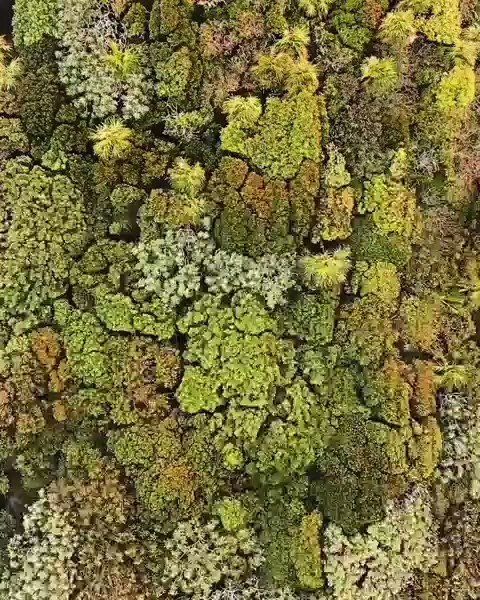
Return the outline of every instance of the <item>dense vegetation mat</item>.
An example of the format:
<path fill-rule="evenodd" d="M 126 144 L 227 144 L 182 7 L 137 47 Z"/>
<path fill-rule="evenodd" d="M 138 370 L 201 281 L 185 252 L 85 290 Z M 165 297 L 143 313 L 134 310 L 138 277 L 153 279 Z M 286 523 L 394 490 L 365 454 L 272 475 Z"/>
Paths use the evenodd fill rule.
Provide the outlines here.
<path fill-rule="evenodd" d="M 480 5 L 468 0 L 16 0 L 12 38 L 0 42 L 0 599 L 5 600 L 447 600 L 480 599 L 480 277 L 479 232 L 480 132 L 476 61 L 480 50 Z"/>

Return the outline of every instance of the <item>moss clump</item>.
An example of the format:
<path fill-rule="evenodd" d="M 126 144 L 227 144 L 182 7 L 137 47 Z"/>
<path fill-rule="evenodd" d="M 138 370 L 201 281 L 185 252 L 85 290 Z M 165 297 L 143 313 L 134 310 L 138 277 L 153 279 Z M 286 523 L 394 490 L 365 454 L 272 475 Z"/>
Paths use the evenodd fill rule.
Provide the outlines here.
<path fill-rule="evenodd" d="M 479 123 L 476 77 L 480 47 L 475 0 L 41 0 L 17 0 L 12 41 L 0 36 L 0 497 L 0 599 L 5 600 L 155 600 L 404 600 L 411 598 L 464 600 L 478 595 L 478 500 L 480 496 L 480 351 L 478 347 L 480 276 L 478 241 Z"/>
<path fill-rule="evenodd" d="M 268 100 L 263 115 L 260 103 L 253 98 L 247 99 L 236 98 L 235 104 L 230 103 L 226 105 L 226 110 L 229 115 L 229 122 L 222 135 L 222 148 L 226 151 L 240 154 L 251 160 L 253 166 L 261 170 L 271 177 L 290 179 L 296 175 L 303 161 L 307 159 L 317 162 L 321 159 L 321 131 L 319 102 L 316 96 L 309 92 L 301 92 L 291 97 L 281 99 L 273 98 Z"/>

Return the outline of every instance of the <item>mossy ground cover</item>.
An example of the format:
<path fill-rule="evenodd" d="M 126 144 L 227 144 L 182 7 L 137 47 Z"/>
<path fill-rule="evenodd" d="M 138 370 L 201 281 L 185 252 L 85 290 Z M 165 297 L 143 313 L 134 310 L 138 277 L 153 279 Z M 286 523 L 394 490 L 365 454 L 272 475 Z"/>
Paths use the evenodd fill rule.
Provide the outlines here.
<path fill-rule="evenodd" d="M 0 39 L 0 600 L 466 600 L 479 598 L 480 482 L 480 321 L 478 56 L 480 49 L 480 5 L 469 0 L 16 0 L 12 41 Z"/>

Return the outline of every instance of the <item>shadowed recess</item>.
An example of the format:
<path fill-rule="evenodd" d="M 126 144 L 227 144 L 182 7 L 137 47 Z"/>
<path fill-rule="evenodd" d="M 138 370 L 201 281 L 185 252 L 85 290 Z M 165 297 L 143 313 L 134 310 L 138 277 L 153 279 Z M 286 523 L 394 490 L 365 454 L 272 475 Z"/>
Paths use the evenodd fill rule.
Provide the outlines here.
<path fill-rule="evenodd" d="M 13 0 L 0 0 L 0 34 L 10 36 L 12 33 L 13 5 L 14 4 Z"/>

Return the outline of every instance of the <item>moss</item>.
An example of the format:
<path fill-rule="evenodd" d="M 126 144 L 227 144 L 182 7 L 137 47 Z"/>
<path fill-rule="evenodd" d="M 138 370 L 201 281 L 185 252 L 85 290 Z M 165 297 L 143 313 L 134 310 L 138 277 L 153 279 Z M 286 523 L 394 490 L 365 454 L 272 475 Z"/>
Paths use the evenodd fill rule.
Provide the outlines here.
<path fill-rule="evenodd" d="M 262 113 L 262 108 L 260 100 L 252 95 L 246 98 L 237 97 L 233 98 L 226 102 L 224 109 L 229 118 L 229 122 L 226 128 L 222 132 L 222 148 L 226 151 L 241 154 L 248 157 L 247 141 L 248 135 L 254 131 Z"/>
<path fill-rule="evenodd" d="M 373 56 L 364 61 L 362 68 L 363 79 L 369 92 L 376 96 L 383 97 L 388 97 L 392 95 L 399 86 L 400 80 L 397 63 L 394 59 L 388 58 L 383 59 Z"/>
<path fill-rule="evenodd" d="M 349 359 L 362 365 L 378 365 L 384 356 L 393 352 L 395 341 L 399 335 L 394 331 L 390 317 L 389 310 L 381 304 L 367 297 L 360 300 L 356 300 L 353 305 L 343 308 L 340 317 L 340 321 L 336 330 L 336 340 L 344 347 L 345 355 Z"/>
<path fill-rule="evenodd" d="M 391 358 L 386 361 L 381 370 L 368 376 L 362 391 L 365 404 L 372 409 L 373 415 L 382 421 L 392 426 L 407 428 L 410 424 L 410 412 L 411 388 L 408 382 L 409 376 L 408 366 L 395 358 Z"/>
<path fill-rule="evenodd" d="M 434 374 L 434 366 L 432 362 L 418 360 L 414 362 L 416 375 L 413 402 L 413 409 L 414 415 L 418 418 L 422 418 L 436 413 L 436 384 Z"/>
<path fill-rule="evenodd" d="M 359 0 L 345 0 L 338 9 L 333 12 L 331 19 L 332 24 L 335 28 L 343 44 L 344 44 L 360 54 L 373 37 L 375 21 L 372 24 L 372 3 Z M 387 5 L 386 1 L 377 2 L 380 11 L 383 11 Z"/>
<path fill-rule="evenodd" d="M 405 299 L 402 303 L 401 312 L 402 324 L 405 340 L 412 348 L 423 352 L 435 352 L 438 344 L 438 337 L 441 326 L 441 307 L 437 298 L 423 299 L 412 297 Z"/>
<path fill-rule="evenodd" d="M 303 589 L 308 589 L 313 590 L 322 588 L 323 583 L 323 569 L 321 553 L 320 535 L 320 530 L 322 523 L 322 519 L 320 515 L 313 513 L 303 517 L 296 542 L 293 549 L 293 560 L 300 585 Z"/>
<path fill-rule="evenodd" d="M 152 514 L 165 519 L 166 515 L 177 519 L 190 514 L 194 511 L 195 492 L 197 491 L 197 478 L 188 465 L 179 463 L 145 471 L 139 476 L 136 482 L 136 489 L 140 500 L 146 509 Z"/>
<path fill-rule="evenodd" d="M 61 88 L 58 84 L 58 76 L 52 49 L 45 45 L 37 45 L 28 51 L 25 59 L 25 72 L 18 85 L 16 90 L 18 101 L 19 112 L 25 131 L 34 142 L 45 142 L 52 132 L 54 127 L 56 114 L 60 107 L 62 96 Z M 43 60 L 38 59 L 39 53 Z"/>
<path fill-rule="evenodd" d="M 5 157 L 11 156 L 18 152 L 26 153 L 29 149 L 29 142 L 20 120 L 15 118 L 0 118 L 0 150 Z"/>
<path fill-rule="evenodd" d="M 143 154 L 144 162 L 142 174 L 142 185 L 148 187 L 153 186 L 166 175 L 170 163 L 172 158 L 172 152 L 174 149 L 174 145 L 164 141 L 156 141 L 152 149 L 144 151 Z"/>
<path fill-rule="evenodd" d="M 25 516 L 24 526 L 6 533 L 0 523 L 0 594 L 64 600 L 68 594 L 98 600 L 181 596 L 193 600 L 298 600 L 303 597 L 398 600 L 414 595 L 435 598 L 441 590 L 457 599 L 475 595 L 477 518 L 473 501 L 479 497 L 477 378 L 480 354 L 475 342 L 480 301 L 476 183 L 479 179 L 475 65 L 479 49 L 472 0 L 229 0 L 58 0 L 17 0 L 13 44 L 0 37 L 0 490 L 9 513 Z M 438 529 L 449 548 L 436 567 Z"/>
<path fill-rule="evenodd" d="M 185 370 L 185 373 L 178 391 L 179 402 L 184 410 L 190 413 L 195 413 L 201 411 L 210 411 L 212 412 L 224 403 L 224 401 L 219 393 L 220 384 L 207 373 L 203 372 L 199 367 L 190 367 Z"/>
<path fill-rule="evenodd" d="M 417 25 L 429 40 L 447 44 L 453 44 L 460 35 L 461 27 L 461 14 L 458 0 L 449 1 L 443 0 L 436 2 L 429 0 L 425 2 L 416 0 L 411 0 L 406 3 L 406 8 L 412 9 L 415 13 L 417 17 Z"/>
<path fill-rule="evenodd" d="M 436 91 L 436 97 L 437 107 L 440 113 L 447 117 L 451 117 L 462 116 L 472 103 L 475 95 L 475 82 L 472 69 L 466 66 L 456 66 L 446 77 L 442 79 Z"/>
<path fill-rule="evenodd" d="M 12 224 L 9 230 L 9 248 L 2 282 L 4 315 L 14 309 L 12 302 L 18 307 L 21 302 L 26 312 L 42 311 L 43 304 L 60 296 L 65 292 L 69 271 L 76 257 L 80 255 L 87 241 L 87 236 L 83 198 L 68 178 L 62 175 L 52 176 L 37 165 L 29 171 L 28 162 L 12 160 L 3 174 L 8 177 L 7 198 L 12 211 Z M 35 277 L 29 277 L 28 273 L 35 269 Z"/>
<path fill-rule="evenodd" d="M 364 220 L 358 221 L 355 225 L 351 242 L 352 252 L 356 259 L 371 262 L 382 261 L 389 262 L 400 268 L 404 267 L 410 259 L 411 255 L 411 246 L 409 242 L 397 234 L 386 234 L 378 229 L 370 218 Z"/>
<path fill-rule="evenodd" d="M 175 420 L 168 418 L 156 423 L 153 427 L 145 424 L 132 426 L 110 434 L 108 443 L 116 458 L 134 480 L 136 490 L 142 506 L 158 519 L 164 520 L 168 517 L 182 518 L 190 515 L 198 487 L 199 481 L 192 467 L 185 458 L 180 438 L 181 432 Z"/>
<path fill-rule="evenodd" d="M 382 435 L 378 435 L 375 428 L 369 427 L 367 421 L 350 416 L 342 419 L 331 440 L 330 447 L 324 459 L 319 465 L 320 471 L 324 473 L 313 485 L 312 490 L 323 514 L 348 532 L 354 531 L 369 523 L 381 518 L 387 496 L 387 481 L 383 473 L 388 471 L 388 460 L 383 443 Z"/>
<path fill-rule="evenodd" d="M 430 92 L 425 98 L 423 109 L 419 114 L 418 119 L 421 133 L 422 143 L 429 147 L 433 144 L 439 154 L 447 169 L 447 173 L 451 174 L 453 169 L 452 160 L 452 153 L 455 143 L 467 118 L 474 99 L 476 86 L 474 72 L 470 65 L 461 63 L 455 65 L 450 71 L 443 76 L 437 84 L 431 87 Z"/>
<path fill-rule="evenodd" d="M 302 164 L 297 175 L 289 184 L 292 227 L 292 231 L 297 238 L 301 240 L 309 235 L 313 222 L 316 209 L 316 198 L 319 192 L 320 178 L 320 170 L 319 165 L 310 160 L 306 160 Z"/>
<path fill-rule="evenodd" d="M 329 291 L 331 300 L 337 296 L 340 290 L 341 284 L 345 283 L 351 264 L 349 259 L 350 255 L 348 250 L 338 250 L 333 253 L 327 253 L 320 255 L 305 255 L 298 260 L 298 266 L 302 282 L 304 286 L 311 290 L 318 290 Z M 329 295 L 325 293 L 324 301 L 329 299 Z"/>
<path fill-rule="evenodd" d="M 94 143 L 94 152 L 101 160 L 108 161 L 112 159 L 122 159 L 128 156 L 132 150 L 132 146 L 133 131 L 123 123 L 120 119 L 112 118 L 101 125 L 92 133 L 91 138 Z"/>
<path fill-rule="evenodd" d="M 187 27 L 192 13 L 192 4 L 185 0 L 155 0 L 150 15 L 150 20 L 149 24 L 150 34 L 154 40 L 170 34 L 182 27 Z"/>
<path fill-rule="evenodd" d="M 298 171 L 303 160 L 308 159 L 318 163 L 321 156 L 320 144 L 321 136 L 319 125 L 319 110 L 316 98 L 310 94 L 302 93 L 296 97 L 282 101 L 271 99 L 267 103 L 265 112 L 259 122 L 260 133 L 253 137 L 248 153 L 254 165 L 266 171 L 270 176 L 288 179 L 294 176 Z"/>
<path fill-rule="evenodd" d="M 417 30 L 417 25 L 414 12 L 410 9 L 405 10 L 399 9 L 387 14 L 381 28 L 381 37 L 383 41 L 396 49 L 402 50 L 409 46 L 413 41 Z"/>
<path fill-rule="evenodd" d="M 58 37 L 58 7 L 55 0 L 41 0 L 37 1 L 29 0 L 21 0 L 15 4 L 15 12 L 13 25 L 14 29 L 14 38 L 15 44 L 19 47 L 26 47 L 35 45 L 46 37 Z"/>
<path fill-rule="evenodd" d="M 321 239 L 326 241 L 341 240 L 347 239 L 352 234 L 352 226 L 351 224 L 356 195 L 352 187 L 346 187 L 338 190 L 330 188 L 327 193 L 326 203 L 324 208 L 323 215 L 319 220 L 314 229 L 313 236 L 313 241 L 317 242 Z"/>
<path fill-rule="evenodd" d="M 409 454 L 414 466 L 414 471 L 413 475 L 423 479 L 430 478 L 439 463 L 442 453 L 442 433 L 435 417 L 429 416 L 422 420 L 416 434 L 409 443 Z"/>
<path fill-rule="evenodd" d="M 142 229 L 146 230 L 146 222 L 151 221 L 158 226 L 159 231 L 164 227 L 177 228 L 185 226 L 190 226 L 199 225 L 205 212 L 205 204 L 202 198 L 191 198 L 185 195 L 165 192 L 159 189 L 154 189 L 150 194 L 148 200 L 142 208 L 141 217 L 144 225 Z"/>
<path fill-rule="evenodd" d="M 133 186 L 124 185 L 120 185 L 115 187 L 110 197 L 110 201 L 112 206 L 112 223 L 109 229 L 112 234 L 128 233 L 135 229 L 135 222 L 138 209 L 145 200 L 145 193 L 140 189 Z"/>
<path fill-rule="evenodd" d="M 412 235 L 415 219 L 415 212 L 416 206 L 415 195 L 401 184 L 381 176 L 374 178 L 371 182 L 367 183 L 364 196 L 359 207 L 361 213 L 369 212 L 373 213 L 373 221 L 381 231 L 387 234 L 394 233 L 408 237 Z"/>
<path fill-rule="evenodd" d="M 214 231 L 215 238 L 219 246 L 227 251 L 248 254 L 255 256 L 259 254 L 259 246 L 264 246 L 266 242 L 266 234 L 262 229 L 261 224 L 257 224 L 254 215 L 243 204 L 240 195 L 236 191 L 225 187 L 216 189 L 214 194 L 223 200 L 225 204 L 220 216 L 216 221 Z"/>
<path fill-rule="evenodd" d="M 239 499 L 235 498 L 226 498 L 219 503 L 216 510 L 217 510 L 223 526 L 226 531 L 236 531 L 245 528 L 249 520 L 249 516 L 247 510 Z"/>
<path fill-rule="evenodd" d="M 221 185 L 214 187 L 211 192 L 211 197 L 221 210 L 220 214 L 215 223 L 214 231 L 216 240 L 220 246 L 226 250 L 256 256 L 267 250 L 280 253 L 293 247 L 293 237 L 290 233 L 289 228 L 290 207 L 288 190 L 283 182 L 272 181 L 266 184 L 264 178 L 254 173 L 247 174 L 245 162 L 232 158 L 232 169 L 239 169 L 237 173 L 238 180 L 245 180 L 239 192 L 232 187 Z M 215 174 L 211 184 L 215 184 L 221 173 Z M 233 179 L 233 174 L 225 175 L 236 185 L 237 179 Z"/>
<path fill-rule="evenodd" d="M 124 19 L 127 29 L 129 37 L 142 37 L 146 34 L 148 22 L 148 12 L 144 6 L 139 2 L 134 2 L 130 7 L 127 12 Z"/>
<path fill-rule="evenodd" d="M 393 264 L 384 262 L 377 262 L 370 265 L 361 261 L 356 264 L 356 270 L 352 284 L 354 291 L 359 292 L 360 296 L 367 296 L 374 297 L 380 301 L 384 307 L 395 306 L 399 297 L 401 289 L 401 285 L 397 270 Z"/>
<path fill-rule="evenodd" d="M 308 159 L 319 163 L 321 156 L 321 140 L 320 111 L 317 97 L 309 92 L 301 92 L 289 98 L 282 99 L 272 98 L 267 100 L 265 111 L 261 116 L 258 110 L 260 106 L 255 104 L 249 114 L 236 113 L 229 108 L 230 120 L 222 135 L 222 149 L 236 152 L 250 159 L 253 165 L 272 177 L 291 179 L 297 174 L 304 159 Z M 241 101 L 242 112 L 246 109 L 246 101 Z M 249 129 L 253 135 L 249 136 Z M 234 143 L 234 137 L 238 138 Z"/>
<path fill-rule="evenodd" d="M 206 398 L 205 409 L 212 410 L 228 399 L 239 398 L 242 406 L 262 407 L 268 403 L 273 386 L 280 384 L 283 379 L 280 364 L 287 358 L 289 351 L 269 330 L 274 326 L 260 305 L 256 305 L 248 298 L 247 305 L 256 312 L 248 316 L 248 328 L 244 334 L 244 324 L 241 319 L 241 314 L 236 313 L 230 308 L 213 308 L 203 315 L 202 301 L 198 303 L 196 309 L 188 315 L 180 325 L 180 330 L 189 333 L 189 345 L 186 358 L 189 362 L 200 364 L 189 368 L 178 392 L 179 401 L 187 410 L 190 405 L 188 401 L 190 386 L 194 386 L 191 394 L 193 399 Z M 202 324 L 206 322 L 217 330 L 216 340 L 211 345 L 205 338 Z M 196 400 L 194 411 L 202 409 L 203 402 Z M 222 385 L 222 396 L 216 393 Z M 210 346 L 207 353 L 206 342 Z M 200 389 L 206 393 L 199 395 Z"/>
<path fill-rule="evenodd" d="M 164 44 L 164 46 L 154 47 L 151 52 L 157 80 L 156 91 L 159 98 L 165 101 L 177 103 L 184 103 L 188 97 L 192 94 L 194 82 L 200 76 L 199 65 L 191 51 L 186 47 L 181 48 L 172 53 L 170 48 Z"/>
<path fill-rule="evenodd" d="M 261 539 L 265 554 L 265 564 L 263 568 L 267 581 L 273 582 L 277 587 L 295 583 L 297 579 L 290 549 L 293 535 L 298 535 L 298 530 L 302 519 L 305 515 L 305 509 L 298 497 L 301 485 L 295 485 L 299 490 L 293 489 L 283 501 L 278 496 L 271 492 L 267 498 L 261 514 L 262 524 L 262 534 Z"/>
<path fill-rule="evenodd" d="M 132 300 L 127 296 L 120 294 L 115 294 L 109 293 L 106 289 L 99 286 L 95 291 L 96 312 L 98 317 L 105 325 L 108 330 L 113 331 L 134 332 L 133 319 L 136 311 Z"/>
<path fill-rule="evenodd" d="M 286 330 L 292 337 L 294 336 L 308 343 L 310 347 L 318 347 L 332 342 L 337 301 L 334 297 L 315 295 L 311 295 L 303 294 L 296 302 L 292 302 L 285 314 L 285 324 Z"/>
<path fill-rule="evenodd" d="M 248 172 L 248 165 L 239 159 L 226 156 L 221 158 L 218 169 L 214 174 L 211 181 L 213 183 L 222 183 L 237 190 L 241 188 Z"/>

